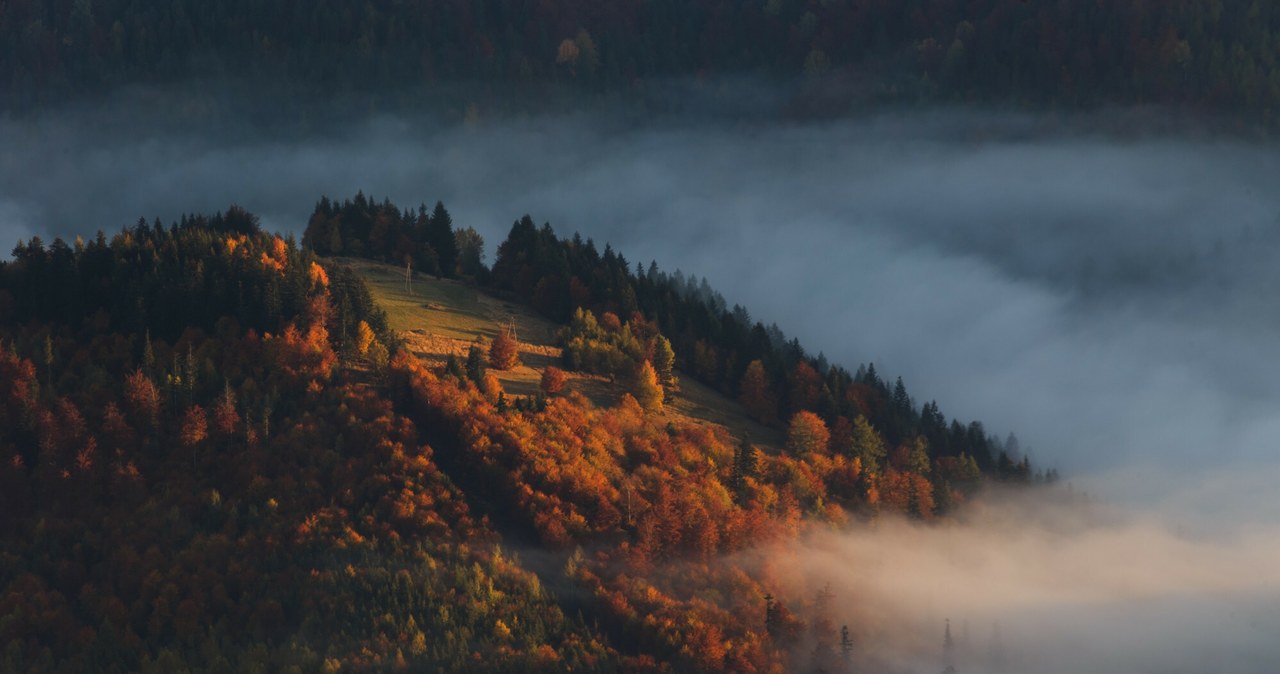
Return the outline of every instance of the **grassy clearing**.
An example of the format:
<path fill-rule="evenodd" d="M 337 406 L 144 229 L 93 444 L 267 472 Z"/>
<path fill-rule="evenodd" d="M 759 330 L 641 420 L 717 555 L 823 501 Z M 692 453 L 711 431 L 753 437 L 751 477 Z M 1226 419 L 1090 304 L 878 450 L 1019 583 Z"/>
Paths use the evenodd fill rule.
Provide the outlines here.
<path fill-rule="evenodd" d="M 391 328 L 401 336 L 412 353 L 427 360 L 442 363 L 451 355 L 464 359 L 470 346 L 480 340 L 490 342 L 504 325 L 514 324 L 519 341 L 521 365 L 508 371 L 493 371 L 509 396 L 533 395 L 537 390 L 543 368 L 560 363 L 561 351 L 555 344 L 559 326 L 535 314 L 530 308 L 499 298 L 464 282 L 415 275 L 407 288 L 403 269 L 362 259 L 340 259 L 366 280 L 375 300 L 386 311 Z M 783 437 L 778 431 L 749 420 L 740 405 L 708 387 L 682 375 L 679 390 L 668 398 L 665 414 L 673 419 L 724 427 L 737 439 L 747 434 L 753 443 L 771 448 L 781 447 Z M 569 373 L 568 390 L 580 392 L 599 406 L 616 405 L 626 389 L 602 377 Z"/>

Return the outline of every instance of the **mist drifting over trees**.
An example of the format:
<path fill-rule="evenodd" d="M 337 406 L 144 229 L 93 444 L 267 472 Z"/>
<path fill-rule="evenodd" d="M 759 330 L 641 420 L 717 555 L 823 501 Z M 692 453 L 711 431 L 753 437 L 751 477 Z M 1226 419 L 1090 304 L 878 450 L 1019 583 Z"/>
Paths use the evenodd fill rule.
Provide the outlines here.
<path fill-rule="evenodd" d="M 37 671 L 109 662 L 131 670 L 433 666 L 473 671 L 664 671 L 1259 672 L 1280 659 L 1276 644 L 1277 413 L 1274 292 L 1280 243 L 1274 30 L 1280 14 L 1265 3 L 754 2 L 203 3 L 96 2 L 7 2 L 0 14 L 0 238 L 10 242 L 0 280 L 0 490 L 16 565 L 0 574 L 0 623 L 28 630 L 6 656 Z M 391 272 L 409 299 L 385 314 Z M 1063 478 L 1052 486 L 1016 487 L 1049 469 Z M 713 407 L 725 427 L 695 416 Z"/>

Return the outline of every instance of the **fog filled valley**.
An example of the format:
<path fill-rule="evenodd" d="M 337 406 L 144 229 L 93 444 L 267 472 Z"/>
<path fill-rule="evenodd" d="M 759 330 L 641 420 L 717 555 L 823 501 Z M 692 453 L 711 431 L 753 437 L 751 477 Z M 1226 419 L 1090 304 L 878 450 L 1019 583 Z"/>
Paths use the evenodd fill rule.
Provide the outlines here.
<path fill-rule="evenodd" d="M 1280 193 L 1273 184 L 1280 162 L 1274 144 L 1164 124 L 1160 109 L 1069 115 L 944 108 L 814 121 L 671 114 L 643 122 L 601 106 L 573 113 L 459 121 L 386 115 L 358 119 L 315 137 L 270 138 L 251 129 L 225 137 L 145 124 L 145 111 L 120 112 L 119 133 L 97 135 L 91 110 L 0 121 L 0 239 L 108 236 L 139 217 L 165 221 L 239 205 L 260 216 L 264 229 L 301 236 L 317 198 L 364 194 L 405 206 L 444 201 L 457 227 L 474 227 L 488 243 L 487 263 L 513 222 L 526 212 L 564 237 L 578 232 L 644 266 L 702 277 L 728 300 L 849 370 L 871 361 L 884 376 L 904 378 L 918 405 L 932 400 L 960 419 L 980 419 L 993 434 L 1014 433 L 1036 468 L 1059 470 L 1061 483 L 1024 491 L 992 488 L 946 520 L 919 524 L 891 516 L 803 536 L 790 544 L 731 553 L 738 563 L 789 578 L 777 592 L 807 598 L 829 585 L 831 624 L 856 626 L 854 649 L 882 671 L 1037 672 L 1260 672 L 1279 662 L 1280 506 L 1273 484 L 1280 471 L 1280 360 L 1273 356 L 1280 322 L 1273 300 L 1280 283 Z"/>
<path fill-rule="evenodd" d="M 1015 432 L 1036 460 L 1077 477 L 1135 467 L 1177 476 L 1208 469 L 1248 471 L 1269 460 L 1277 372 L 1267 356 L 1279 318 L 1272 317 L 1270 296 L 1280 279 L 1270 263 L 1280 244 L 1280 198 L 1270 184 L 1279 161 L 1271 144 L 1194 134 L 1195 141 L 1157 132 L 1115 131 L 1104 116 L 1059 117 L 944 110 L 881 115 L 822 123 L 745 121 L 727 128 L 694 118 L 639 125 L 602 112 L 465 125 L 384 117 L 356 121 L 321 138 L 275 142 L 242 136 L 228 142 L 191 132 L 150 133 L 145 124 L 106 138 L 88 138 L 86 115 L 4 124 L 1 208 L 6 239 L 89 236 L 143 219 L 170 222 L 187 213 L 210 213 L 236 203 L 261 216 L 264 228 L 300 236 L 317 198 L 364 194 L 403 206 L 444 201 L 460 225 L 474 227 L 489 243 L 486 260 L 519 216 L 614 247 L 634 263 L 706 278 L 713 290 L 850 370 L 869 361 L 956 416 L 982 419 L 995 433 Z"/>

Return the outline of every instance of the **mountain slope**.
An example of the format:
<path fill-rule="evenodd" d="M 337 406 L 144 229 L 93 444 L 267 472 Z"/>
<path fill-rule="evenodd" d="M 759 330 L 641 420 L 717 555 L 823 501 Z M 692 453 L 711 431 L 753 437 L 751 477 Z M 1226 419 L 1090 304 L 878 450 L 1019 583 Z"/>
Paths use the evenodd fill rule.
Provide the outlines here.
<path fill-rule="evenodd" d="M 469 347 L 478 342 L 491 342 L 505 326 L 513 325 L 520 344 L 520 366 L 509 370 L 491 370 L 507 393 L 518 396 L 536 396 L 542 372 L 547 366 L 562 366 L 563 352 L 557 335 L 564 326 L 552 323 L 515 298 L 501 299 L 475 285 L 451 279 L 441 279 L 415 274 L 406 287 L 404 269 L 368 260 L 344 258 L 337 261 L 350 267 L 366 282 L 376 302 L 388 314 L 388 324 L 412 354 L 436 364 L 443 364 L 450 355 L 465 360 Z M 678 387 L 670 393 L 663 410 L 672 421 L 702 423 L 725 429 L 736 439 L 748 438 L 763 449 L 776 452 L 784 445 L 781 432 L 750 419 L 741 405 L 691 378 L 681 375 Z M 610 382 L 608 377 L 577 372 L 567 372 L 567 390 L 579 392 L 598 406 L 613 406 L 627 390 L 620 382 Z"/>
<path fill-rule="evenodd" d="M 591 629 L 563 614 L 536 579 L 497 547 L 493 529 L 472 517 L 462 495 L 433 459 L 432 434 L 395 411 L 352 358 L 347 325 L 384 323 L 376 308 L 362 301 L 357 280 L 321 265 L 280 238 L 257 232 L 251 218 L 232 228 L 220 215 L 166 227 L 142 225 L 83 245 L 20 243 L 15 261 L 0 264 L 0 638 L 0 670 L 8 672 L 170 672 L 391 670 L 408 666 L 455 671 L 561 671 L 568 666 L 608 670 L 619 660 Z"/>
<path fill-rule="evenodd" d="M 884 665 L 848 645 L 898 628 L 833 605 L 827 579 L 801 577 L 789 561 L 803 538 L 896 514 L 937 522 L 997 475 L 1018 484 L 1017 472 L 982 474 L 973 459 L 930 450 L 922 435 L 893 445 L 864 415 L 845 427 L 799 405 L 809 389 L 791 392 L 789 423 L 748 421 L 749 408 L 674 370 L 687 344 L 670 340 L 638 308 L 656 297 L 709 314 L 706 302 L 676 299 L 657 272 L 641 281 L 610 248 L 574 275 L 550 281 L 540 265 L 571 264 L 551 230 L 519 221 L 493 268 L 476 270 L 490 285 L 418 277 L 408 289 L 400 268 L 364 260 L 319 258 L 285 238 L 261 232 L 252 214 L 237 209 L 168 225 L 142 223 L 87 243 L 22 241 L 0 271 L 0 669 L 7 671 L 479 671 L 770 672 Z M 441 259 L 421 238 L 449 219 L 443 207 L 412 231 L 394 206 L 348 203 L 331 217 L 322 210 L 311 224 L 338 232 L 330 241 L 375 252 L 374 242 L 403 246 L 411 261 Z M 736 379 L 734 341 L 689 329 L 687 342 L 722 383 Z M 514 323 L 522 365 L 501 371 L 500 331 Z M 889 394 L 862 382 L 867 398 L 843 397 L 823 413 L 834 417 Z M 540 381 L 556 361 L 570 371 L 562 391 Z M 570 320 L 562 326 L 539 316 L 535 309 L 561 308 Z M 533 290 L 533 303 L 503 283 L 522 277 Z M 609 306 L 629 298 L 636 306 L 625 323 Z M 792 369 L 812 368 L 797 345 Z M 472 348 L 476 336 L 492 339 L 496 349 Z M 822 386 L 811 400 L 837 399 Z M 736 331 L 729 312 L 717 324 Z M 575 249 L 591 260 L 589 241 Z"/>

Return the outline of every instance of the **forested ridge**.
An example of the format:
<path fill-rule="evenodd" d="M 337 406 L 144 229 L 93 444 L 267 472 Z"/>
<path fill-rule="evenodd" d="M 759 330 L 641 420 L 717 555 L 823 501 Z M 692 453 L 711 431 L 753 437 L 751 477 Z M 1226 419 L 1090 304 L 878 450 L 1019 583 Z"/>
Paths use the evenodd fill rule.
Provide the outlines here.
<path fill-rule="evenodd" d="M 836 435 L 837 442 L 846 442 L 854 420 L 864 416 L 893 447 L 923 438 L 933 456 L 963 457 L 1004 478 L 1026 480 L 1034 477 L 1014 438 L 994 438 L 979 421 L 947 420 L 934 400 L 922 404 L 912 398 L 900 377 L 891 382 L 881 377 L 873 364 L 864 364 L 854 373 L 820 355 L 808 354 L 797 339 L 788 339 L 779 327 L 752 320 L 749 310 L 739 305 L 727 306 L 723 297 L 705 282 L 678 272 L 666 274 L 655 263 L 634 265 L 606 243 L 602 252 L 593 241 L 581 237 L 559 238 L 549 223 L 537 226 L 528 214 L 513 224 L 506 240 L 499 244 L 492 269 L 479 264 L 478 235 L 468 227 L 448 242 L 449 258 L 463 257 L 451 270 L 438 267 L 432 241 L 442 241 L 441 226 L 448 232 L 453 221 L 442 203 L 437 202 L 434 220 L 424 205 L 413 211 L 360 195 L 338 202 L 322 197 L 303 236 L 304 245 L 322 254 L 363 256 L 398 264 L 410 258 L 421 268 L 450 276 L 466 276 L 496 290 L 514 295 L 556 322 L 571 324 L 565 341 L 567 365 L 573 369 L 623 375 L 635 362 L 655 360 L 659 344 L 670 350 L 672 362 L 690 376 L 742 402 L 749 416 L 765 424 L 784 425 L 798 412 L 816 412 Z M 596 317 L 613 316 L 603 329 Z"/>
<path fill-rule="evenodd" d="M 859 647 L 876 629 L 852 620 L 839 631 L 830 591 L 767 561 L 804 536 L 895 514 L 927 521 L 948 517 L 992 481 L 1032 482 L 1031 465 L 976 424 L 946 423 L 934 404 L 916 407 L 900 381 L 890 386 L 869 367 L 850 375 L 746 319 L 744 312 L 656 270 L 634 270 L 620 254 L 519 219 L 489 269 L 475 230 L 454 228 L 446 207 L 404 209 L 360 196 L 340 202 L 321 199 L 299 246 L 290 238 L 265 233 L 245 210 L 135 225 L 85 241 L 20 241 L 0 272 L 0 669 L 13 672 L 328 671 L 865 671 L 877 663 Z M 432 364 L 404 350 L 359 276 L 310 249 L 317 241 L 326 253 L 373 257 L 522 299 L 563 323 L 563 367 L 546 366 L 538 396 L 509 396 L 486 369 L 510 367 L 512 344 L 473 347 L 467 361 Z M 662 411 L 683 377 L 696 377 L 737 398 L 758 420 L 784 429 L 785 447 L 771 448 Z M 616 405 L 601 406 L 563 387 L 564 372 L 592 368 L 625 389 Z M 557 561 L 525 565 L 521 554 Z"/>
<path fill-rule="evenodd" d="M 961 101 L 1048 104 L 1069 107 L 1109 104 L 1177 103 L 1218 110 L 1248 111 L 1270 122 L 1280 102 L 1280 8 L 1261 0 L 1211 0 L 1064 2 L 1045 0 L 629 0 L 620 2 L 477 0 L 470 2 L 303 2 L 296 0 L 144 3 L 133 0 L 13 0 L 0 4 L 0 90 L 9 109 L 49 104 L 78 93 L 107 91 L 125 85 L 252 77 L 295 95 L 352 92 L 393 104 L 420 99 L 421 91 L 444 83 L 472 83 L 500 92 L 520 84 L 561 86 L 580 91 L 632 91 L 658 79 L 759 75 L 786 81 L 808 81 L 834 100 Z"/>
<path fill-rule="evenodd" d="M 0 670 L 8 672 L 205 672 L 390 670 L 408 665 L 459 671 L 561 671 L 566 662 L 607 671 L 617 659 L 584 624 L 563 614 L 532 575 L 503 553 L 491 528 L 470 516 L 466 501 L 433 460 L 428 438 L 368 380 L 386 375 L 386 345 L 396 344 L 362 282 L 343 269 L 323 265 L 288 240 L 260 232 L 252 215 L 234 209 L 211 218 L 192 216 L 170 226 L 144 223 L 88 242 L 21 242 L 0 269 L 0 441 Z"/>

